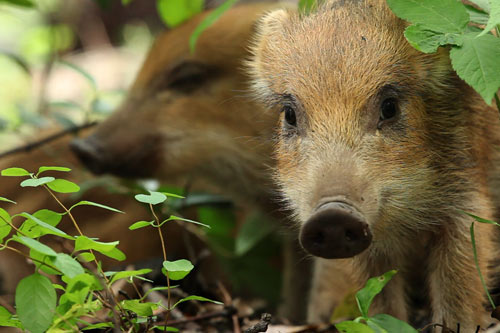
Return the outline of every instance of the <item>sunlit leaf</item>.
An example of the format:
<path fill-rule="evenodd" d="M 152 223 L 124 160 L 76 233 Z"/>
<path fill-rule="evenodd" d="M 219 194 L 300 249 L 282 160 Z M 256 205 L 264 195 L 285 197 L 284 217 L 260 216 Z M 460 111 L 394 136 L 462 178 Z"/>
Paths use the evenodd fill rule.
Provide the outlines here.
<path fill-rule="evenodd" d="M 10 203 L 17 204 L 16 202 L 6 198 L 2 197 L 0 197 L 0 201 L 8 202 Z"/>
<path fill-rule="evenodd" d="M 363 317 L 368 317 L 368 310 L 374 297 L 382 291 L 385 286 L 397 272 L 396 270 L 391 270 L 380 276 L 371 278 L 367 281 L 365 287 L 356 293 L 356 299 L 361 313 Z"/>
<path fill-rule="evenodd" d="M 159 192 L 149 191 L 150 193 L 149 195 L 141 194 L 135 195 L 135 199 L 140 202 L 149 204 L 154 205 L 164 202 L 168 198 L 164 194 Z"/>
<path fill-rule="evenodd" d="M 89 206 L 93 206 L 108 210 L 119 213 L 125 213 L 122 211 L 117 209 L 101 204 L 89 201 L 83 200 L 79 202 L 70 207 L 70 211 L 74 208 L 78 206 L 88 205 Z"/>
<path fill-rule="evenodd" d="M 53 177 L 40 177 L 42 178 L 31 179 L 27 179 L 21 182 L 21 187 L 37 187 L 42 185 L 47 184 L 55 180 L 55 178 Z"/>
<path fill-rule="evenodd" d="M 71 171 L 71 169 L 66 167 L 54 166 L 41 166 L 38 171 L 36 175 L 38 178 L 38 175 L 46 171 L 54 171 L 67 172 Z"/>
<path fill-rule="evenodd" d="M 139 300 L 135 299 L 133 300 L 125 300 L 120 303 L 123 308 L 127 310 L 131 311 L 135 313 L 139 316 L 145 316 L 143 317 L 151 316 L 153 315 L 153 311 L 158 308 L 158 304 L 154 303 L 146 302 L 142 302 Z"/>
<path fill-rule="evenodd" d="M 193 295 L 183 298 L 175 303 L 171 308 L 172 309 L 174 308 L 181 303 L 188 301 L 193 301 L 191 300 L 210 302 L 216 304 L 223 305 L 223 303 L 218 301 L 212 300 L 204 297 Z"/>
<path fill-rule="evenodd" d="M 11 168 L 3 169 L 0 174 L 3 176 L 29 176 L 30 174 L 28 171 L 22 168 L 14 167 Z"/>
<path fill-rule="evenodd" d="M 4 238 L 9 235 L 12 229 L 11 223 L 12 223 L 11 217 L 9 213 L 4 209 L 0 207 L 0 242 L 3 242 Z"/>
<path fill-rule="evenodd" d="M 110 284 L 112 284 L 118 280 L 130 277 L 135 277 L 135 276 L 147 274 L 151 272 L 153 270 L 149 269 L 143 269 L 139 270 L 130 270 L 118 272 L 114 275 L 113 276 L 110 282 Z"/>
<path fill-rule="evenodd" d="M 80 187 L 76 184 L 72 182 L 65 179 L 56 179 L 46 185 L 52 190 L 59 193 L 74 193 L 79 191 Z"/>
<path fill-rule="evenodd" d="M 172 280 L 180 280 L 184 278 L 194 267 L 190 261 L 183 259 L 179 259 L 181 260 L 171 261 L 164 261 L 163 264 L 164 269 L 168 272 L 168 277 Z"/>
<path fill-rule="evenodd" d="M 57 253 L 56 252 L 46 245 L 34 239 L 23 236 L 14 236 L 11 238 L 15 241 L 20 243 L 45 255 L 52 256 L 56 257 Z"/>
<path fill-rule="evenodd" d="M 151 226 L 153 225 L 154 221 L 140 221 L 133 223 L 130 227 L 129 225 L 129 230 L 136 230 L 144 227 Z"/>
<path fill-rule="evenodd" d="M 203 9 L 203 0 L 157 0 L 157 7 L 158 13 L 165 24 L 169 27 L 174 27 L 180 24 L 196 14 L 201 12 Z"/>
<path fill-rule="evenodd" d="M 226 0 L 223 4 L 218 7 L 208 14 L 203 20 L 195 29 L 191 35 L 189 40 L 189 44 L 191 53 L 195 52 L 196 43 L 200 35 L 209 27 L 213 24 L 228 10 L 239 0 Z"/>

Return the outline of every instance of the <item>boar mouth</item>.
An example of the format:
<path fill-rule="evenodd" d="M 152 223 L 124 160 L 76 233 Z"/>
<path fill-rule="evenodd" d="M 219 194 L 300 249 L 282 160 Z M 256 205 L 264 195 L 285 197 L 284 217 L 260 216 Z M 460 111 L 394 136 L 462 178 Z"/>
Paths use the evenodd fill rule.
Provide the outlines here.
<path fill-rule="evenodd" d="M 320 205 L 306 223 L 302 226 L 299 238 L 303 248 L 312 255 L 328 259 L 335 259 L 352 257 L 362 252 L 368 248 L 372 240 L 372 235 L 364 217 L 355 207 L 347 203 L 340 201 L 330 201 Z"/>

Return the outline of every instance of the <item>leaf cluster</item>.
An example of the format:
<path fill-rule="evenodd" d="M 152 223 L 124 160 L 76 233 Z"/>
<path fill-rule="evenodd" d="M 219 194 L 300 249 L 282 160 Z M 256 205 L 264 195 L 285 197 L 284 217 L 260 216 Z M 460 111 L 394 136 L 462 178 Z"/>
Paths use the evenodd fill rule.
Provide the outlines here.
<path fill-rule="evenodd" d="M 104 271 L 96 253 L 121 261 L 127 257 L 118 249 L 119 241 L 105 242 L 85 236 L 81 231 L 72 214 L 72 210 L 83 205 L 105 209 L 119 213 L 123 213 L 116 209 L 97 203 L 82 200 L 69 207 L 63 205 L 56 194 L 73 193 L 80 191 L 78 185 L 65 179 L 45 176 L 43 172 L 69 172 L 70 168 L 54 166 L 41 166 L 35 174 L 21 168 L 9 168 L 1 171 L 1 176 L 12 177 L 26 177 L 20 182 L 21 187 L 43 187 L 61 205 L 62 211 L 58 212 L 43 208 L 32 214 L 24 212 L 10 216 L 6 209 L 0 208 L 0 250 L 10 250 L 29 258 L 35 263 L 35 272 L 20 281 L 16 289 L 15 299 L 16 313 L 12 314 L 5 307 L 0 307 L 0 326 L 17 327 L 34 333 L 58 330 L 84 330 L 109 327 L 114 327 L 136 332 L 141 325 L 154 323 L 157 318 L 154 314 L 160 307 L 168 313 L 180 303 L 193 300 L 220 303 L 200 296 L 190 295 L 179 300 L 174 304 L 170 305 L 170 280 L 181 280 L 195 267 L 186 259 L 171 261 L 164 260 L 162 267 L 168 286 L 153 288 L 149 291 L 164 289 L 169 292 L 168 307 L 160 302 L 154 303 L 145 301 L 147 293 L 138 299 L 130 299 L 118 301 L 111 288 L 117 281 L 125 279 L 130 284 L 135 279 L 147 280 L 142 276 L 152 271 L 148 269 L 121 271 Z M 160 222 L 152 207 L 163 202 L 169 197 L 180 197 L 174 194 L 155 192 L 148 195 L 136 195 L 137 200 L 150 205 L 152 214 L 157 220 L 146 224 L 139 222 L 133 223 L 131 230 L 151 225 L 159 230 L 163 224 L 174 219 L 205 226 L 207 225 L 180 217 L 172 216 Z M 44 242 L 46 234 L 58 237 L 71 244 L 72 251 L 69 253 L 57 252 Z M 79 234 L 74 236 L 68 234 L 58 227 L 64 216 L 69 216 Z M 25 253 L 10 245 L 11 241 L 23 245 L 29 252 Z M 46 275 L 59 276 L 61 283 L 53 283 Z M 96 324 L 85 321 L 82 317 L 98 319 Z M 0 201 L 15 204 L 12 200 L 0 196 Z M 23 219 L 19 227 L 14 224 L 13 219 Z M 177 329 L 167 326 L 163 328 L 175 332 Z M 103 311 L 107 314 L 102 318 Z"/>
<path fill-rule="evenodd" d="M 397 16 L 412 23 L 405 31 L 405 37 L 412 46 L 425 53 L 435 53 L 440 46 L 449 46 L 452 65 L 458 76 L 475 89 L 489 105 L 495 96 L 500 107 L 496 93 L 500 87 L 500 40 L 499 36 L 500 14 L 500 2 L 496 0 L 476 0 L 470 1 L 477 6 L 466 5 L 456 0 L 387 0 L 388 5 Z"/>

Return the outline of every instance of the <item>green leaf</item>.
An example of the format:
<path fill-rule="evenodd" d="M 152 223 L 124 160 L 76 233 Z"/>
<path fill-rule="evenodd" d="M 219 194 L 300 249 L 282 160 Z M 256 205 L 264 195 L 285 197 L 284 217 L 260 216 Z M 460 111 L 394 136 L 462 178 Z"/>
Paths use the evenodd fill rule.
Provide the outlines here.
<path fill-rule="evenodd" d="M 10 215 L 5 209 L 1 208 L 0 209 L 0 242 L 3 242 L 3 239 L 11 233 L 12 227 L 11 225 L 12 221 Z"/>
<path fill-rule="evenodd" d="M 51 275 L 59 275 L 63 274 L 60 271 L 53 268 L 54 267 L 53 262 L 55 257 L 43 254 L 33 249 L 30 249 L 29 254 L 30 258 L 32 258 L 34 265 L 35 263 L 36 268 L 41 270 L 45 273 Z"/>
<path fill-rule="evenodd" d="M 54 166 L 41 166 L 38 171 L 36 175 L 38 178 L 38 175 L 46 171 L 56 171 L 67 172 L 71 171 L 71 169 L 66 167 Z"/>
<path fill-rule="evenodd" d="M 86 205 L 93 206 L 101 208 L 115 212 L 120 213 L 125 213 L 122 211 L 117 209 L 101 204 L 89 201 L 86 201 L 84 200 L 77 203 L 70 207 L 70 211 L 74 208 L 78 206 Z"/>
<path fill-rule="evenodd" d="M 46 185 L 52 190 L 59 193 L 75 193 L 79 191 L 80 187 L 76 184 L 72 182 L 65 179 L 56 179 Z"/>
<path fill-rule="evenodd" d="M 203 0 L 157 0 L 157 10 L 161 18 L 167 26 L 171 28 L 176 26 L 180 24 L 203 10 Z"/>
<path fill-rule="evenodd" d="M 380 276 L 371 278 L 366 283 L 365 287 L 356 293 L 356 300 L 361 313 L 363 317 L 368 317 L 368 311 L 372 301 L 374 297 L 378 294 L 397 272 L 396 270 L 391 270 Z"/>
<path fill-rule="evenodd" d="M 381 328 L 386 332 L 391 333 L 391 332 L 408 333 L 418 333 L 418 331 L 405 322 L 386 314 L 378 314 L 374 316 L 367 319 L 367 324 L 374 329 Z"/>
<path fill-rule="evenodd" d="M 129 225 L 129 230 L 134 230 L 149 226 L 152 226 L 154 223 L 154 221 L 140 221 L 133 223 L 130 227 Z"/>
<path fill-rule="evenodd" d="M 13 327 L 22 328 L 22 326 L 20 322 L 17 318 L 13 318 L 13 316 L 5 307 L 1 306 L 0 307 L 0 327 Z"/>
<path fill-rule="evenodd" d="M 480 8 L 484 10 L 484 11 L 488 13 L 490 12 L 489 1 L 490 0 L 471 0 L 469 1 L 475 4 Z"/>
<path fill-rule="evenodd" d="M 83 77 L 85 78 L 95 92 L 97 89 L 97 84 L 94 78 L 86 71 L 77 65 L 75 64 L 64 61 L 60 61 L 59 63 L 66 66 L 71 69 L 78 73 Z"/>
<path fill-rule="evenodd" d="M 466 9 L 469 14 L 471 23 L 472 22 L 477 23 L 482 25 L 486 25 L 487 24 L 489 19 L 489 15 L 483 11 L 479 10 L 474 7 L 469 5 L 465 5 Z"/>
<path fill-rule="evenodd" d="M 454 33 L 441 33 L 430 30 L 421 25 L 417 24 L 418 25 L 412 25 L 407 28 L 404 33 L 406 38 L 411 45 L 416 49 L 422 52 L 427 53 L 433 53 L 437 51 L 438 47 L 450 44 L 455 45 L 462 45 L 463 41 L 462 40 L 461 35 Z"/>
<path fill-rule="evenodd" d="M 163 266 L 168 273 L 168 275 L 169 279 L 174 280 L 180 280 L 182 279 L 189 274 L 189 273 L 194 267 L 190 261 L 183 259 L 179 259 L 181 260 L 171 261 L 165 261 L 163 262 Z"/>
<path fill-rule="evenodd" d="M 12 5 L 21 6 L 19 7 L 33 8 L 35 5 L 33 1 L 29 0 L 0 0 L 0 5 L 2 2 L 7 3 Z"/>
<path fill-rule="evenodd" d="M 414 24 L 420 24 L 431 30 L 444 33 L 460 33 L 464 31 L 469 21 L 469 15 L 464 7 L 459 1 L 455 0 L 387 0 L 388 5 L 397 16 Z"/>
<path fill-rule="evenodd" d="M 132 0 L 122 0 L 122 5 L 126 6 L 132 2 Z"/>
<path fill-rule="evenodd" d="M 345 321 L 334 325 L 341 333 L 376 333 L 373 329 L 368 326 L 364 324 L 352 321 Z"/>
<path fill-rule="evenodd" d="M 172 215 L 169 218 L 161 222 L 160 226 L 164 224 L 166 222 L 174 220 L 178 220 L 181 221 L 195 224 L 200 225 L 205 227 L 210 228 L 210 226 L 206 224 L 192 220 L 176 216 Z"/>
<path fill-rule="evenodd" d="M 162 193 L 168 197 L 171 197 L 179 199 L 184 199 L 185 197 L 181 195 L 176 194 L 167 192 L 161 192 L 160 190 L 160 193 Z"/>
<path fill-rule="evenodd" d="M 240 256 L 245 254 L 251 249 L 259 242 L 267 236 L 276 229 L 276 223 L 272 221 L 266 216 L 260 213 L 254 213 L 247 219 L 241 228 L 237 236 L 235 243 L 235 251 L 236 255 Z"/>
<path fill-rule="evenodd" d="M 69 255 L 64 253 L 58 253 L 53 262 L 53 266 L 60 270 L 62 273 L 70 278 L 72 278 L 84 273 L 84 269 L 79 262 Z"/>
<path fill-rule="evenodd" d="M 153 329 L 156 329 L 161 331 L 172 332 L 179 332 L 179 329 L 174 327 L 168 326 L 164 326 L 166 325 L 161 326 L 155 325 L 157 326 L 153 326 Z"/>
<path fill-rule="evenodd" d="M 114 326 L 112 322 L 107 322 L 103 323 L 100 323 L 89 325 L 83 328 L 82 327 L 82 331 L 89 330 L 94 330 L 106 328 L 113 328 Z M 132 0 L 128 0 L 126 1 L 130 1 Z M 121 0 L 123 1 L 125 0 Z"/>
<path fill-rule="evenodd" d="M 223 303 L 218 301 L 212 300 L 204 297 L 193 295 L 192 295 L 181 299 L 174 304 L 171 308 L 172 309 L 173 309 L 179 304 L 184 302 L 193 300 L 200 301 L 204 301 L 213 303 L 221 305 L 223 305 Z"/>
<path fill-rule="evenodd" d="M 488 300 L 495 310 L 496 306 L 490 294 L 483 275 L 480 268 L 478 259 L 476 243 L 475 238 L 474 226 L 475 222 L 472 222 L 470 228 L 470 233 L 472 246 L 475 265 L 482 285 L 486 295 L 487 295 Z"/>
<path fill-rule="evenodd" d="M 121 306 L 125 309 L 133 312 L 140 316 L 148 317 L 153 315 L 153 310 L 157 309 L 158 308 L 158 304 L 149 302 L 143 303 L 142 304 L 140 300 L 133 299 L 135 300 L 125 300 L 121 302 Z"/>
<path fill-rule="evenodd" d="M 53 177 L 40 177 L 42 178 L 31 179 L 27 179 L 21 182 L 21 187 L 37 187 L 51 182 L 55 180 L 55 178 Z"/>
<path fill-rule="evenodd" d="M 485 34 L 492 30 L 495 26 L 500 25 L 500 1 L 496 0 L 489 0 L 490 10 L 490 14 L 488 22 L 484 30 L 480 35 L 480 36 Z"/>
<path fill-rule="evenodd" d="M 46 331 L 51 325 L 55 312 L 57 298 L 55 289 L 52 285 L 51 281 L 45 276 L 38 274 L 33 274 L 21 280 L 16 289 L 15 298 L 15 302 L 18 316 L 25 329 L 33 333 L 41 333 Z"/>
<path fill-rule="evenodd" d="M 110 282 L 110 284 L 112 284 L 118 280 L 130 277 L 135 277 L 135 276 L 147 274 L 151 272 L 153 270 L 149 269 L 140 269 L 142 270 L 137 270 L 123 271 L 116 273 L 113 277 Z"/>
<path fill-rule="evenodd" d="M 28 171 L 22 168 L 14 167 L 11 168 L 3 169 L 0 174 L 3 176 L 29 176 L 30 174 Z"/>
<path fill-rule="evenodd" d="M 200 35 L 209 27 L 214 23 L 228 10 L 239 0 L 226 0 L 223 4 L 218 7 L 208 14 L 203 20 L 195 29 L 191 35 L 189 40 L 190 52 L 194 54 L 196 43 Z"/>
<path fill-rule="evenodd" d="M 92 253 L 88 252 L 81 252 L 83 253 L 79 253 L 78 256 L 79 260 L 85 262 L 89 262 L 95 260 L 95 256 Z"/>
<path fill-rule="evenodd" d="M 159 192 L 149 191 L 150 193 L 149 195 L 141 194 L 135 195 L 135 199 L 140 202 L 149 204 L 154 205 L 161 203 L 163 203 L 167 198 L 164 194 Z"/>
<path fill-rule="evenodd" d="M 478 37 L 478 33 L 466 33 L 463 38 L 463 45 L 460 47 L 453 47 L 450 52 L 450 56 L 453 66 L 459 77 L 475 89 L 488 104 L 491 104 L 494 95 L 500 86 L 500 67 L 498 59 L 500 59 L 500 39 L 490 34 L 488 34 Z"/>
<path fill-rule="evenodd" d="M 300 12 L 306 14 L 306 15 L 310 13 L 317 5 L 318 0 L 299 0 L 298 7 Z"/>
<path fill-rule="evenodd" d="M 489 220 L 482 218 L 470 213 L 466 212 L 463 212 L 466 214 L 472 217 L 478 222 L 482 223 L 495 225 L 499 227 L 500 227 L 500 224 L 494 221 Z"/>
<path fill-rule="evenodd" d="M 125 259 L 126 257 L 124 253 L 115 247 L 119 244 L 119 241 L 109 242 L 101 242 L 93 240 L 85 236 L 77 236 L 75 243 L 75 251 L 88 250 L 92 249 L 102 254 L 117 260 L 121 261 Z"/>
<path fill-rule="evenodd" d="M 67 239 L 74 239 L 73 237 L 68 235 L 63 231 L 53 226 L 58 224 L 61 219 L 61 215 L 50 210 L 45 209 L 38 211 L 32 215 L 25 212 L 15 216 L 22 216 L 27 219 L 22 225 L 20 229 L 25 235 L 34 238 L 42 236 L 42 235 L 51 234 L 66 238 Z M 41 220 L 42 218 L 50 223 L 47 223 Z"/>
<path fill-rule="evenodd" d="M 10 203 L 17 204 L 16 202 L 6 198 L 2 197 L 0 197 L 0 201 L 8 202 Z"/>
<path fill-rule="evenodd" d="M 34 239 L 23 236 L 18 236 L 16 235 L 12 237 L 13 240 L 22 244 L 26 246 L 31 249 L 35 250 L 41 253 L 42 254 L 55 257 L 57 254 L 56 252 L 46 245 Z"/>

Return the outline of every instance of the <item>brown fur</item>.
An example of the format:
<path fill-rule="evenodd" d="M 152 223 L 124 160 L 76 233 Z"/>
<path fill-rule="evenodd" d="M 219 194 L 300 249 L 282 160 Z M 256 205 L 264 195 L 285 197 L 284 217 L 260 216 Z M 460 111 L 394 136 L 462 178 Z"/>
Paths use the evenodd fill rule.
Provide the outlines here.
<path fill-rule="evenodd" d="M 272 108 L 281 107 L 291 95 L 296 106 L 297 128 L 290 130 L 282 123 L 276 148 L 277 178 L 299 223 L 304 223 L 324 197 L 340 196 L 355 203 L 365 215 L 373 235 L 373 243 L 367 250 L 346 262 L 360 286 L 370 277 L 396 268 L 400 271 L 375 301 L 373 312 L 390 314 L 405 320 L 417 321 L 415 297 L 427 311 L 427 320 L 455 328 L 459 322 L 464 332 L 471 332 L 477 324 L 485 328 L 489 320 L 485 307 L 486 299 L 474 264 L 469 229 L 472 219 L 460 211 L 467 211 L 491 220 L 494 216 L 498 189 L 492 179 L 497 176 L 499 132 L 498 113 L 490 107 L 452 71 L 446 48 L 428 56 L 413 49 L 403 37 L 405 23 L 394 16 L 382 0 L 328 1 L 316 12 L 304 17 L 291 10 L 278 10 L 263 18 L 253 49 L 254 60 L 249 64 L 257 96 Z M 317 264 L 309 315 L 311 321 L 326 320 L 341 297 L 329 295 L 330 284 L 335 284 L 336 270 L 331 260 L 320 259 Z M 493 242 L 491 225 L 475 224 L 480 268 L 488 280 L 491 276 L 489 266 L 499 245 Z M 377 128 L 384 91 L 388 85 L 393 87 L 401 110 L 397 120 Z"/>

